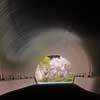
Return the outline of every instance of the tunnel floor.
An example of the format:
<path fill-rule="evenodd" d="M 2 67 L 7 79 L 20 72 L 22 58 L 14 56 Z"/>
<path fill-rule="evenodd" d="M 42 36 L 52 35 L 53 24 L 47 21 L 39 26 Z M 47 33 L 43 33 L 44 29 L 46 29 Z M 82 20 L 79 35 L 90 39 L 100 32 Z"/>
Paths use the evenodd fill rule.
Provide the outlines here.
<path fill-rule="evenodd" d="M 44 99 L 48 97 L 47 96 L 51 99 L 53 97 L 60 98 L 58 97 L 64 98 L 64 97 L 72 99 L 72 98 L 79 99 L 83 99 L 96 100 L 100 100 L 100 95 L 95 93 L 89 92 L 85 90 L 74 84 L 67 84 L 63 83 L 65 84 L 43 84 L 35 85 L 24 88 L 17 90 L 14 91 L 1 96 L 0 99 L 1 100 L 9 100 L 7 99 L 11 100 L 15 100 L 27 98 L 27 99 L 31 98 L 29 99 L 38 98 L 42 97 L 40 98 Z"/>

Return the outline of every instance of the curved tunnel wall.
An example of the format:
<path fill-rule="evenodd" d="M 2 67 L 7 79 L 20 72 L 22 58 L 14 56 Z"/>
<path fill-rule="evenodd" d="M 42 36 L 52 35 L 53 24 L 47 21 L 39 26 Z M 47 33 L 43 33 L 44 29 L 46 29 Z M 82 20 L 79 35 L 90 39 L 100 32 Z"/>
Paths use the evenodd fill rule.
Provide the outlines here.
<path fill-rule="evenodd" d="M 45 32 L 41 32 L 41 36 L 40 34 L 36 39 L 35 37 L 35 41 L 36 41 L 38 42 L 35 42 L 39 44 L 36 46 L 40 46 L 38 48 L 42 48 L 42 50 L 40 49 L 39 53 L 40 52 L 41 52 L 43 56 L 52 55 L 61 55 L 65 57 L 71 62 L 71 70 L 73 74 L 86 73 L 88 75 L 91 66 L 91 62 L 89 58 L 88 59 L 88 55 L 85 50 L 83 46 L 83 42 L 81 38 L 76 35 L 71 33 L 64 29 L 56 29 L 58 28 L 54 29 L 56 28 L 51 29 L 53 28 L 49 29 L 46 31 L 45 29 Z"/>
<path fill-rule="evenodd" d="M 71 63 L 71 70 L 73 74 L 86 73 L 87 76 L 90 70 L 91 65 L 91 61 L 88 57 L 88 55 L 85 50 L 84 48 L 82 39 L 76 35 L 71 33 L 64 29 L 50 28 L 48 29 L 41 30 L 41 33 L 35 37 L 31 38 L 28 43 L 24 44 L 28 47 L 26 48 L 23 46 L 20 48 L 18 53 L 20 53 L 20 55 L 15 52 L 12 56 L 11 53 L 14 52 L 14 49 L 10 48 L 10 52 L 6 53 L 8 54 L 3 56 L 5 56 L 5 59 L 1 58 L 4 64 L 3 65 L 3 70 L 7 70 L 9 69 L 11 73 L 17 73 L 21 71 L 25 73 L 26 72 L 25 69 L 33 74 L 35 70 L 36 66 L 39 62 L 41 58 L 41 57 L 49 55 L 61 55 L 67 58 Z M 8 40 L 7 42 L 9 42 Z M 10 43 L 9 45 L 11 45 Z M 16 43 L 15 44 L 16 46 Z"/>

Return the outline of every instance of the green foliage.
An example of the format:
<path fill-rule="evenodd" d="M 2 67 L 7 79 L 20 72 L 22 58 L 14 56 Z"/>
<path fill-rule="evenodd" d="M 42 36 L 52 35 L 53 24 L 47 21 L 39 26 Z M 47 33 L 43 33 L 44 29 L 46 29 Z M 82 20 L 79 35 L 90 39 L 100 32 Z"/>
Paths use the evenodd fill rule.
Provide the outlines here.
<path fill-rule="evenodd" d="M 44 78 L 44 79 L 40 81 L 42 82 L 72 82 L 74 78 L 74 76 L 73 75 L 69 75 L 64 78 L 65 77 L 57 77 L 53 79 Z"/>
<path fill-rule="evenodd" d="M 50 58 L 46 56 L 47 57 L 44 57 L 41 61 L 42 63 L 48 65 L 50 62 Z"/>

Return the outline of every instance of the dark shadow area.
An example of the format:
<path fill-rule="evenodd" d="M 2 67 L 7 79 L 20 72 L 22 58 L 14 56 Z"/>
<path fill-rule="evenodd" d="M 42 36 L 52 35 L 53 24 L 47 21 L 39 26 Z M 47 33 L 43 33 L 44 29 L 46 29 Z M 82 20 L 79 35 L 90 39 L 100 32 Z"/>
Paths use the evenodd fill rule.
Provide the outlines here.
<path fill-rule="evenodd" d="M 55 98 L 59 98 L 63 99 L 64 98 L 69 99 L 73 99 L 78 100 L 76 99 L 80 100 L 78 99 L 83 100 L 100 100 L 100 95 L 98 94 L 97 94 L 90 92 L 87 91 L 74 84 L 44 84 L 46 85 L 42 84 L 40 85 L 35 85 L 21 89 L 5 94 L 0 97 L 0 100 L 21 100 L 21 99 L 23 100 L 25 98 L 26 100 L 33 99 L 47 99 L 47 98 L 51 99 L 57 97 Z"/>

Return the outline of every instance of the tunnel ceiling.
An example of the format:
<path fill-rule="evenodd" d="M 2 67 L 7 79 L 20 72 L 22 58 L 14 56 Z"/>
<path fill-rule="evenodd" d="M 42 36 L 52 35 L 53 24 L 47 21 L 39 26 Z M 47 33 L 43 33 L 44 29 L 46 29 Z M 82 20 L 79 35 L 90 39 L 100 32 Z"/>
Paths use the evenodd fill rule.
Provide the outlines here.
<path fill-rule="evenodd" d="M 73 1 L 74 2 L 70 1 L 65 2 L 65 0 L 60 1 L 52 0 L 54 1 L 48 0 L 49 1 L 39 0 L 10 0 L 6 0 L 10 2 L 8 2 L 9 9 L 12 13 L 11 12 L 12 18 L 13 19 L 17 19 L 14 21 L 18 21 L 19 18 L 19 21 L 30 21 L 34 20 L 34 18 L 39 20 L 40 21 L 42 20 L 44 23 L 44 20 L 47 20 L 47 22 L 54 22 L 54 20 L 58 21 L 62 21 L 62 22 L 67 24 L 70 25 L 70 27 L 77 29 L 77 31 L 82 30 L 80 31 L 85 31 L 86 34 L 86 31 L 91 34 L 91 32 L 94 32 L 99 31 L 99 8 L 97 2 L 96 5 L 93 1 L 93 6 L 91 1 L 91 5 L 86 2 L 82 3 L 84 2 L 78 1 L 79 2 Z M 68 27 L 67 25 L 65 26 Z M 21 19 L 22 18 L 24 19 Z"/>

